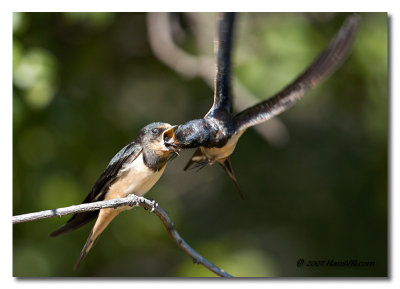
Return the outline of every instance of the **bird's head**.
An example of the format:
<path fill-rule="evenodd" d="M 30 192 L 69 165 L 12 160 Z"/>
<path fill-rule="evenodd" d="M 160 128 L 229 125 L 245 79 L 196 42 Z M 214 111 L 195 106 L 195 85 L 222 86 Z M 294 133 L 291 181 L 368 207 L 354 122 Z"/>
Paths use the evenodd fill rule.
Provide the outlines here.
<path fill-rule="evenodd" d="M 201 146 L 208 147 L 214 145 L 218 131 L 218 127 L 211 122 L 206 119 L 195 119 L 178 126 L 175 131 L 173 138 L 169 139 L 166 143 L 166 145 L 174 145 L 182 149 L 194 148 Z"/>
<path fill-rule="evenodd" d="M 164 154 L 168 155 L 171 152 L 176 152 L 179 150 L 174 144 L 170 144 L 166 145 L 169 140 L 174 138 L 174 130 L 176 126 L 172 126 L 167 123 L 156 122 L 148 125 L 143 128 L 138 134 L 135 139 L 136 142 L 140 143 L 145 150 L 151 150 L 160 154 Z"/>

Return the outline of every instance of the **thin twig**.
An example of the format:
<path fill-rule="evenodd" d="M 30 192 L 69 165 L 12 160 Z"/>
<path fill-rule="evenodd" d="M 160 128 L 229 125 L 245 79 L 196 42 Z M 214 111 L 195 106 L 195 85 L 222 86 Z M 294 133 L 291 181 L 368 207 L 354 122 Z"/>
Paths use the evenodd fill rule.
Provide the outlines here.
<path fill-rule="evenodd" d="M 175 229 L 174 223 L 172 221 L 169 217 L 167 212 L 157 205 L 158 204 L 143 197 L 141 197 L 131 194 L 124 198 L 88 203 L 50 210 L 14 216 L 12 217 L 13 224 L 55 217 L 59 217 L 70 214 L 96 210 L 113 207 L 114 208 L 127 205 L 132 206 L 140 206 L 156 214 L 163 223 L 169 234 L 177 245 L 188 255 L 193 259 L 194 263 L 202 265 L 219 276 L 224 277 L 232 277 L 232 276 L 209 261 L 196 252 L 193 248 L 191 248 Z"/>

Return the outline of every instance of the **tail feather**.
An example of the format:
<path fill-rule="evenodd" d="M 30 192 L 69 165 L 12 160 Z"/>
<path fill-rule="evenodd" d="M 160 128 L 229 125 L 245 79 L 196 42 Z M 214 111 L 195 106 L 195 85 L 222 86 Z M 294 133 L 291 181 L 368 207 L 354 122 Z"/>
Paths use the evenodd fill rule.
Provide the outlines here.
<path fill-rule="evenodd" d="M 98 239 L 100 235 L 109 224 L 121 211 L 113 208 L 107 208 L 105 209 L 101 209 L 99 215 L 93 228 L 89 235 L 89 236 L 80 254 L 80 256 L 75 265 L 74 267 L 75 271 L 80 265 L 88 253 L 94 245 Z"/>
<path fill-rule="evenodd" d="M 184 168 L 185 171 L 189 169 L 196 169 L 200 170 L 206 166 L 209 162 L 206 156 L 205 156 L 200 148 L 198 148 L 195 152 L 190 160 Z M 237 189 L 242 200 L 245 200 L 244 195 L 241 190 L 238 182 L 236 178 L 229 158 L 224 159 L 218 160 L 218 162 L 223 168 L 235 185 Z"/>
<path fill-rule="evenodd" d="M 99 213 L 99 211 L 90 211 L 92 212 L 88 212 L 78 213 L 74 214 L 66 223 L 56 230 L 54 232 L 50 233 L 50 237 L 55 237 L 77 229 L 91 221 L 97 217 Z"/>
<path fill-rule="evenodd" d="M 93 229 L 90 233 L 88 238 L 80 254 L 80 256 L 74 266 L 74 270 L 77 270 L 91 248 L 93 247 L 98 239 L 98 235 L 97 238 L 93 238 Z"/>
<path fill-rule="evenodd" d="M 223 161 L 218 161 L 218 162 L 224 169 L 228 175 L 235 185 L 237 189 L 242 200 L 245 200 L 244 195 L 241 190 L 238 182 L 235 176 L 231 163 L 229 158 L 227 158 Z"/>

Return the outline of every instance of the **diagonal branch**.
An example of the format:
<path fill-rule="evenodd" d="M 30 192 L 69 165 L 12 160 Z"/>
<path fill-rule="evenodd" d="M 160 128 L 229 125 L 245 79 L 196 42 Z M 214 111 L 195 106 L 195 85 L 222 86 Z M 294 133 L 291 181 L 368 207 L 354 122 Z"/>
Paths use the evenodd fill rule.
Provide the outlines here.
<path fill-rule="evenodd" d="M 188 255 L 193 259 L 194 263 L 202 265 L 217 275 L 223 277 L 232 277 L 232 276 L 209 261 L 196 252 L 179 234 L 176 230 L 173 222 L 169 217 L 167 212 L 160 207 L 155 202 L 148 199 L 131 194 L 124 198 L 88 203 L 50 210 L 14 216 L 12 217 L 13 224 L 15 224 L 48 218 L 55 217 L 59 217 L 70 214 L 98 210 L 104 208 L 108 208 L 112 207 L 115 208 L 128 205 L 131 206 L 140 206 L 156 214 L 165 226 L 169 234 L 177 245 Z"/>

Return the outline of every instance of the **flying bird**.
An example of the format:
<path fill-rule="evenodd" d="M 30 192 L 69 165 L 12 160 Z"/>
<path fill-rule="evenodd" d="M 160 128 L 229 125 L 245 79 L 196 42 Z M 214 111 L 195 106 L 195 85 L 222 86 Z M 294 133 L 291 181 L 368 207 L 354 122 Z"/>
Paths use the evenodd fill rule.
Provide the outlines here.
<path fill-rule="evenodd" d="M 172 145 L 165 146 L 164 142 L 173 137 L 174 127 L 169 124 L 157 122 L 152 123 L 141 129 L 133 141 L 120 150 L 112 159 L 93 187 L 88 196 L 84 199 L 83 203 L 87 203 L 125 197 L 132 193 L 141 196 L 147 193 L 159 179 L 165 170 L 168 159 L 177 152 L 176 148 Z M 79 259 L 73 268 L 77 269 L 91 248 L 92 248 L 99 236 L 116 216 L 123 211 L 131 208 L 129 205 L 116 208 L 106 208 L 95 211 L 76 213 L 65 224 L 49 235 L 55 237 L 76 229 L 95 219 L 96 221 L 82 250 Z"/>
<path fill-rule="evenodd" d="M 320 83 L 336 70 L 345 60 L 351 49 L 361 17 L 356 14 L 349 16 L 338 32 L 333 38 L 325 50 L 320 53 L 308 68 L 282 90 L 273 96 L 244 110 L 236 115 L 231 115 L 231 88 L 230 79 L 232 40 L 234 21 L 234 13 L 220 13 L 218 17 L 217 68 L 215 77 L 214 100 L 212 107 L 203 119 L 190 120 L 176 129 L 173 139 L 168 142 L 183 149 L 198 148 L 184 169 L 200 167 L 217 163 L 223 167 L 239 191 L 240 195 L 244 198 L 233 170 L 229 157 L 233 152 L 239 139 L 248 128 L 266 121 L 290 108 L 310 90 Z"/>

